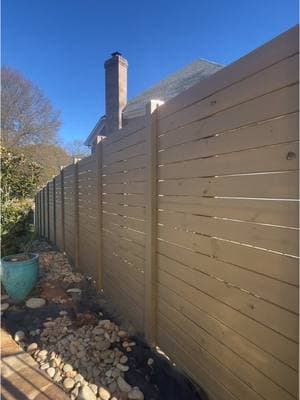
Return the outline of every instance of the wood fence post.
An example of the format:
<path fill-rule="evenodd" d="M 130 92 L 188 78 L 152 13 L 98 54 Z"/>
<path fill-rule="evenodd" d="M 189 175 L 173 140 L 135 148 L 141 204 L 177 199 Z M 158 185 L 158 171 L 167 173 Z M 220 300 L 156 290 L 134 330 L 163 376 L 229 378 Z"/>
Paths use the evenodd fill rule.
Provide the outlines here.
<path fill-rule="evenodd" d="M 52 187 L 53 189 L 53 194 L 52 192 L 53 198 L 53 242 L 56 246 L 56 188 L 55 179 L 54 177 L 52 181 L 53 183 Z"/>
<path fill-rule="evenodd" d="M 145 271 L 144 275 L 145 283 L 144 325 L 145 336 L 147 341 L 150 346 L 154 346 L 156 342 L 156 287 L 157 275 L 156 271 L 157 267 L 156 260 L 157 221 L 157 109 L 163 102 L 156 100 L 151 100 L 146 107 L 146 114 L 145 118 L 146 128 L 146 147 L 147 151 L 146 168 L 146 236 L 145 259 Z"/>
<path fill-rule="evenodd" d="M 39 202 L 39 236 L 43 235 L 42 234 L 42 214 L 41 199 L 41 195 L 42 191 L 40 190 L 38 194 Z"/>
<path fill-rule="evenodd" d="M 34 219 L 35 231 L 38 232 L 38 194 L 35 195 L 35 200 L 34 215 Z"/>
<path fill-rule="evenodd" d="M 42 235 L 45 239 L 45 228 L 46 220 L 45 203 L 45 187 L 43 187 L 42 194 L 42 200 L 43 208 L 42 206 L 43 214 L 43 224 Z"/>
<path fill-rule="evenodd" d="M 65 251 L 65 221 L 64 202 L 64 171 L 62 167 L 60 174 L 61 176 L 61 217 L 62 227 L 61 225 L 62 233 L 62 251 Z"/>
<path fill-rule="evenodd" d="M 102 141 L 100 140 L 96 146 L 96 162 L 97 180 L 96 184 L 97 188 L 97 265 L 98 269 L 97 280 L 97 286 L 99 291 L 103 289 L 103 274 L 102 251 Z"/>
<path fill-rule="evenodd" d="M 78 195 L 78 161 L 76 160 L 74 164 L 74 265 L 76 270 L 78 270 L 79 266 L 79 209 L 78 204 L 79 206 Z"/>
<path fill-rule="evenodd" d="M 50 213 L 49 198 L 49 183 L 48 181 L 46 188 L 46 195 L 47 203 L 46 201 L 47 207 L 47 211 L 46 209 L 47 215 L 47 229 L 46 236 L 49 241 L 50 239 L 50 223 L 51 225 L 50 217 Z"/>

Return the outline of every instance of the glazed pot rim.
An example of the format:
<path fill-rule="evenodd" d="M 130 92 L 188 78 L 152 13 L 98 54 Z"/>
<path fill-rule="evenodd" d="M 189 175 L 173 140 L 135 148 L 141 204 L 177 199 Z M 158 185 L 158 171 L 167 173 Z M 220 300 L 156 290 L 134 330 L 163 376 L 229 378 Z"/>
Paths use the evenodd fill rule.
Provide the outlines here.
<path fill-rule="evenodd" d="M 19 253 L 2 257 L 1 260 L 1 261 L 6 263 L 7 264 L 19 264 L 23 263 L 30 262 L 37 259 L 40 256 L 36 253 L 29 252 L 27 253 Z M 21 256 L 24 255 L 31 257 L 29 259 L 23 260 L 13 261 L 10 259 L 14 258 L 17 258 Z"/>

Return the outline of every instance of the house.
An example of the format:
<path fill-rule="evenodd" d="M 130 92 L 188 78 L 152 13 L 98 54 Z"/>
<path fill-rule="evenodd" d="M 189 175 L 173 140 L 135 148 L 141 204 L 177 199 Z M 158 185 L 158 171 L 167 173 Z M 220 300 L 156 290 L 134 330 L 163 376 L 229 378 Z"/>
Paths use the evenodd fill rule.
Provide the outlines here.
<path fill-rule="evenodd" d="M 105 69 L 105 115 L 101 117 L 85 141 L 85 145 L 91 147 L 92 154 L 95 149 L 95 145 L 104 137 L 108 136 L 116 130 L 120 129 L 127 124 L 130 119 L 142 116 L 145 112 L 145 105 L 152 99 L 158 99 L 165 102 L 213 74 L 222 68 L 222 66 L 213 62 L 202 60 L 197 60 L 171 75 L 154 86 L 127 102 L 127 79 L 128 61 L 118 52 L 114 52 L 104 65 Z"/>

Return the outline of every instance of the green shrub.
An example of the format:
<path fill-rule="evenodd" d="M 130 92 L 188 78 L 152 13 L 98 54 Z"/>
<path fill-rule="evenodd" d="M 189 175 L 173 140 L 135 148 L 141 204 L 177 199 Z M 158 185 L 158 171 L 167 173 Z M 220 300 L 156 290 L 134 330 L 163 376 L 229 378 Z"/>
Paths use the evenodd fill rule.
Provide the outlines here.
<path fill-rule="evenodd" d="M 40 174 L 41 170 L 39 165 L 27 159 L 24 155 L 9 149 L 1 147 L 1 232 L 1 250 L 2 256 L 22 251 L 24 245 L 32 235 L 32 223 L 31 219 L 33 202 L 32 198 L 40 182 Z"/>
<path fill-rule="evenodd" d="M 16 253 L 22 251 L 23 247 L 25 243 L 29 238 L 31 230 L 31 219 L 32 201 L 27 201 L 18 200 L 14 201 L 9 201 L 5 202 L 2 206 L 1 219 L 1 252 L 3 256 Z"/>

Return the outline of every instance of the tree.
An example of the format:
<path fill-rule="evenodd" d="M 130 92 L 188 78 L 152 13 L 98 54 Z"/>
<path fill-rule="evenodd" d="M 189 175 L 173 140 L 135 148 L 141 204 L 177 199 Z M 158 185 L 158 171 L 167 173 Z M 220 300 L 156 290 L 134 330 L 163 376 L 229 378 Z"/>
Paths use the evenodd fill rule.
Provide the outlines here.
<path fill-rule="evenodd" d="M 38 145 L 27 146 L 22 149 L 27 158 L 35 162 L 41 166 L 41 180 L 44 185 L 56 175 L 58 175 L 62 166 L 66 166 L 72 163 L 72 158 L 67 153 L 64 149 L 57 145 L 51 144 L 36 144 Z"/>
<path fill-rule="evenodd" d="M 2 143 L 7 147 L 22 147 L 28 145 L 43 143 L 53 143 L 56 138 L 57 132 L 60 126 L 59 112 L 55 111 L 49 100 L 44 95 L 40 89 L 18 72 L 8 67 L 2 67 L 1 72 L 1 85 L 2 93 L 1 100 L 2 110 L 1 119 Z"/>
<path fill-rule="evenodd" d="M 75 140 L 68 142 L 65 146 L 65 148 L 67 152 L 71 157 L 82 158 L 86 157 L 90 154 L 90 150 L 84 145 L 83 141 L 79 140 Z"/>

